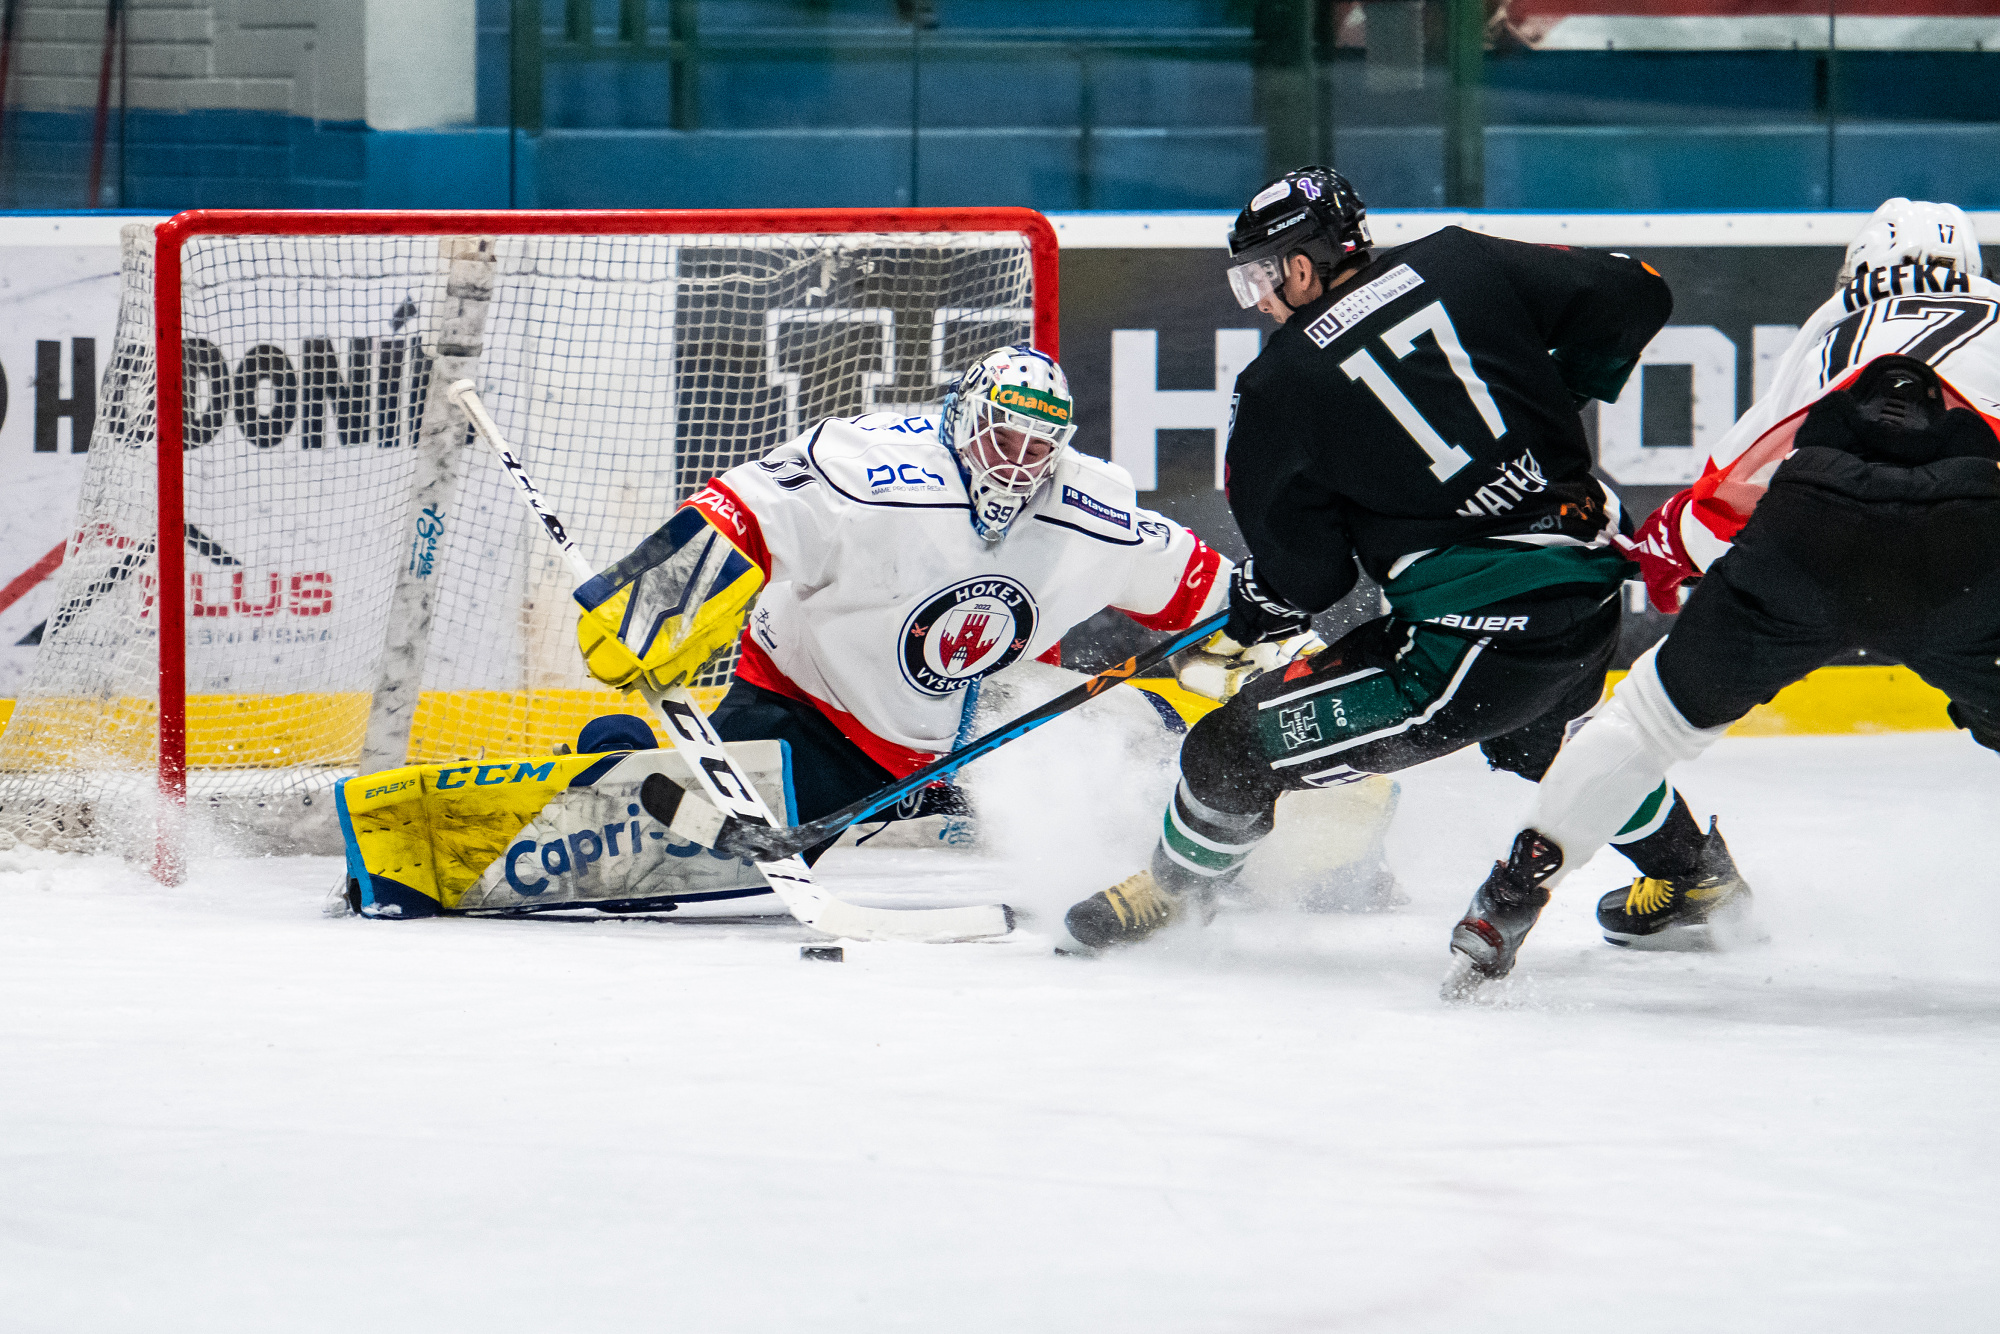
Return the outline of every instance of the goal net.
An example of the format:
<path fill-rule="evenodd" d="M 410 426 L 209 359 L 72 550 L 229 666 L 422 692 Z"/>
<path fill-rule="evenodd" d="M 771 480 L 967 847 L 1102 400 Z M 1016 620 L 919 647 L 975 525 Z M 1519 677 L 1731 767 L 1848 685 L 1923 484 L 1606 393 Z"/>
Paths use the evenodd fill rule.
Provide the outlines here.
<path fill-rule="evenodd" d="M 566 567 L 443 388 L 469 377 L 592 564 L 627 553 L 712 475 L 769 451 L 821 417 L 879 410 L 934 412 L 954 371 L 1007 341 L 1055 349 L 1055 239 L 1045 219 L 1025 209 L 853 213 L 401 214 L 198 213 L 124 231 L 122 311 L 93 431 L 78 518 L 31 680 L 0 738 L 0 843 L 149 852 L 160 828 L 215 831 L 242 851 L 337 848 L 330 788 L 339 778 L 380 768 L 548 753 L 598 713 L 644 708 L 582 673 Z M 717 660 L 700 682 L 719 687 L 730 664 Z"/>

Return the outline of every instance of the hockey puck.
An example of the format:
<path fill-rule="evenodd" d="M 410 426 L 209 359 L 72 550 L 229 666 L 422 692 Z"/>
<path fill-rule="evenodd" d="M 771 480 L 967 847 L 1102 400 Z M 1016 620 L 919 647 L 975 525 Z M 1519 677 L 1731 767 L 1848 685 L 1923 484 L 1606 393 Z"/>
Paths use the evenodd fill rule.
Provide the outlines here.
<path fill-rule="evenodd" d="M 844 962 L 844 948 L 837 945 L 805 945 L 800 948 L 800 956 L 802 960 L 809 960 L 831 962 Z"/>

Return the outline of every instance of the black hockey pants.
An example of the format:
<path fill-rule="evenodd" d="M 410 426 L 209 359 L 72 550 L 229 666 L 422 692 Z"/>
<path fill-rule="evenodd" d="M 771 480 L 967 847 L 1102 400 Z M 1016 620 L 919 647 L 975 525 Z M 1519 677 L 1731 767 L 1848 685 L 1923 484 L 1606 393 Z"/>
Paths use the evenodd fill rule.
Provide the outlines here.
<path fill-rule="evenodd" d="M 1386 617 L 1357 628 L 1321 654 L 1258 679 L 1195 725 L 1181 751 L 1182 780 L 1166 816 L 1152 865 L 1157 880 L 1176 893 L 1229 877 L 1271 828 L 1278 795 L 1404 769 L 1478 743 L 1491 765 L 1537 782 L 1552 764 L 1569 723 L 1597 705 L 1618 638 L 1620 615 L 1615 589 L 1539 603 L 1528 618 L 1531 628 L 1550 625 L 1553 633 L 1472 633 Z M 1699 834 L 1683 802 L 1662 797 L 1639 812 L 1621 849 L 1649 875 L 1676 875 L 1690 869 Z"/>
<path fill-rule="evenodd" d="M 1390 773 L 1479 743 L 1492 765 L 1537 780 L 1553 761 L 1567 723 L 1596 705 L 1617 640 L 1619 617 L 1615 594 L 1594 593 L 1572 622 L 1552 637 L 1476 635 L 1388 617 L 1362 625 L 1304 664 L 1260 678 L 1196 725 L 1183 749 L 1182 772 L 1198 796 L 1219 808 L 1248 811 L 1267 806 L 1282 791 L 1335 784 L 1365 773 Z"/>
<path fill-rule="evenodd" d="M 1951 718 L 1984 745 L 2000 751 L 2000 471 L 1991 460 L 1959 457 L 1913 469 L 1870 463 L 1831 448 L 1802 448 L 1784 463 L 1733 547 L 1700 580 L 1657 656 L 1657 672 L 1670 699 L 1693 727 L 1708 728 L 1732 722 L 1809 672 L 1857 648 L 1901 662 L 1952 700 Z"/>

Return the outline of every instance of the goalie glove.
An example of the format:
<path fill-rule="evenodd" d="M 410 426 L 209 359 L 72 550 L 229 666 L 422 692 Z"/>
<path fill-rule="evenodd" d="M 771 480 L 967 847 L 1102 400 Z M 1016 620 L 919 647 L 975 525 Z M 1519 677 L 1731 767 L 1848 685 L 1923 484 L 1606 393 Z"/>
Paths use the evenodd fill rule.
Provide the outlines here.
<path fill-rule="evenodd" d="M 633 552 L 578 588 L 574 596 L 582 610 L 577 629 L 579 647 L 590 675 L 610 686 L 629 689 L 642 675 L 661 690 L 692 677 L 713 654 L 734 640 L 764 579 L 763 572 L 710 524 L 700 508 L 684 507 Z"/>
<path fill-rule="evenodd" d="M 1174 657 L 1177 682 L 1189 692 L 1226 703 L 1246 684 L 1269 671 L 1285 667 L 1297 659 L 1309 657 L 1325 649 L 1328 645 L 1310 630 L 1283 640 L 1245 646 L 1230 638 L 1226 630 L 1216 632 L 1196 647 Z"/>

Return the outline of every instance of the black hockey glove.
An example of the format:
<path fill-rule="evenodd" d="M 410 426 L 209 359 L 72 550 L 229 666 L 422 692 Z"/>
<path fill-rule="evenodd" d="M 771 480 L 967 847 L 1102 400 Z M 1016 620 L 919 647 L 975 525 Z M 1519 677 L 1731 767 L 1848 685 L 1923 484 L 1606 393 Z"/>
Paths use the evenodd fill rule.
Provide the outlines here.
<path fill-rule="evenodd" d="M 1223 632 L 1231 640 L 1245 648 L 1258 644 L 1300 635 L 1311 629 L 1311 616 L 1259 586 L 1254 571 L 1254 557 L 1235 568 L 1230 584 L 1229 617 Z"/>

